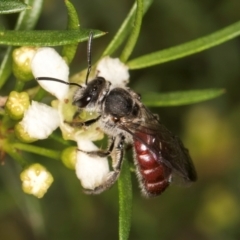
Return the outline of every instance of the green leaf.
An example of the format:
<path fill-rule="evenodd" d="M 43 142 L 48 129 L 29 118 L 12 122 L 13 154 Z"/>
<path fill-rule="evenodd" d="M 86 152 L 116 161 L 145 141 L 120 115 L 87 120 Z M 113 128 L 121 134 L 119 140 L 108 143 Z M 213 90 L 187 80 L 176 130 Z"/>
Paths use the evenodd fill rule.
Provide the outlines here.
<path fill-rule="evenodd" d="M 25 0 L 25 3 L 32 6 L 32 7 L 31 11 L 24 11 L 20 13 L 15 27 L 15 30 L 28 30 L 33 29 L 39 17 L 42 7 L 43 1 L 45 0 Z M 8 48 L 5 54 L 0 67 L 0 88 L 2 87 L 10 75 L 12 71 L 12 51 L 13 51 L 12 47 L 8 47 Z"/>
<path fill-rule="evenodd" d="M 122 169 L 121 170 L 121 174 L 118 181 L 119 199 L 119 239 L 122 240 L 127 240 L 129 236 L 131 226 L 132 206 L 132 191 L 131 176 L 128 162 L 127 161 L 123 161 Z"/>
<path fill-rule="evenodd" d="M 120 27 L 118 31 L 115 35 L 112 40 L 107 47 L 104 52 L 103 51 L 102 57 L 109 55 L 110 55 L 115 52 L 118 48 L 123 42 L 126 39 L 132 28 L 134 19 L 136 13 L 137 5 L 135 2 L 129 13 Z M 151 4 L 152 4 L 153 0 L 143 0 L 143 15 L 146 13 Z"/>
<path fill-rule="evenodd" d="M 177 106 L 191 104 L 200 102 L 212 99 L 217 97 L 225 93 L 225 89 L 206 89 L 204 90 L 194 90 L 177 92 L 163 93 L 152 92 L 146 93 L 142 95 L 142 100 L 145 105 L 154 107 L 157 106 L 169 106 L 167 107 L 173 106 Z"/>
<path fill-rule="evenodd" d="M 220 44 L 236 37 L 240 35 L 240 21 L 209 35 L 177 46 L 145 55 L 127 62 L 129 69 L 138 69 L 148 67 L 173 60 L 197 53 Z"/>
<path fill-rule="evenodd" d="M 25 0 L 25 4 L 26 3 L 31 6 L 31 10 L 27 11 L 21 12 L 18 18 L 15 28 L 15 30 L 30 30 L 34 28 L 39 18 L 42 8 L 44 1 L 45 0 Z"/>
<path fill-rule="evenodd" d="M 134 22 L 132 31 L 130 36 L 120 56 L 120 60 L 125 63 L 131 54 L 133 50 L 139 35 L 141 27 L 143 14 L 143 0 L 137 0 L 137 8 Z"/>
<path fill-rule="evenodd" d="M 66 0 L 65 3 L 66 6 L 68 11 L 68 20 L 67 29 L 70 30 L 79 30 L 80 26 L 80 25 L 77 12 L 76 10 L 70 1 Z M 75 44 L 66 45 L 63 47 L 62 52 L 62 56 L 65 57 L 66 60 L 69 65 L 75 56 L 78 45 L 78 43 L 73 43 Z"/>
<path fill-rule="evenodd" d="M 24 45 L 31 46 L 59 46 L 68 44 L 72 44 L 78 42 L 82 42 L 88 40 L 89 33 L 91 30 L 94 34 L 94 37 L 99 37 L 105 34 L 105 33 L 98 30 L 88 29 L 80 29 L 78 30 L 46 30 L 24 31 L 14 31 L 8 30 L 4 31 L 0 31 L 0 44 L 14 46 L 20 46 Z"/>
<path fill-rule="evenodd" d="M 8 47 L 6 52 L 0 66 L 0 90 L 1 88 L 4 84 L 10 75 L 12 71 L 12 47 Z"/>
<path fill-rule="evenodd" d="M 31 7 L 24 3 L 20 1 L 14 0 L 0 0 L 0 14 L 9 14 L 24 11 L 22 10 L 30 9 Z"/>

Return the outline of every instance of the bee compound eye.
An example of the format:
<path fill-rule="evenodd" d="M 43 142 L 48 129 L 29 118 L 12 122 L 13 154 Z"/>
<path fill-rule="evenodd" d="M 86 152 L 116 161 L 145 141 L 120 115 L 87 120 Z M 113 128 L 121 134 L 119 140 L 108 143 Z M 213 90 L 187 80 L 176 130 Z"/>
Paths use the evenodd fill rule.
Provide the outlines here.
<path fill-rule="evenodd" d="M 91 93 L 93 93 L 97 91 L 97 86 L 96 85 L 94 86 L 93 87 L 91 91 Z"/>
<path fill-rule="evenodd" d="M 91 100 L 91 97 L 89 96 L 85 96 L 87 97 L 84 97 L 75 102 L 74 105 L 78 106 L 79 108 L 83 108 L 87 106 Z"/>
<path fill-rule="evenodd" d="M 112 119 L 115 123 L 119 121 L 119 118 L 117 117 L 113 117 Z"/>

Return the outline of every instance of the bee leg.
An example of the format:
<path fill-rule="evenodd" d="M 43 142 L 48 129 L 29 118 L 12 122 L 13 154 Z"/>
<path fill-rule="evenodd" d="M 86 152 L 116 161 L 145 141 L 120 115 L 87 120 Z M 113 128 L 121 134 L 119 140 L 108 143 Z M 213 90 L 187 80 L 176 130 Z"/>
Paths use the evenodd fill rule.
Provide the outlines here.
<path fill-rule="evenodd" d="M 97 118 L 88 120 L 89 121 L 82 122 L 78 121 L 80 122 L 76 122 L 72 121 L 73 122 L 64 121 L 64 123 L 66 123 L 73 127 L 78 127 L 89 126 L 93 124 L 99 120 L 101 116 L 100 114 Z"/>
<path fill-rule="evenodd" d="M 158 114 L 153 114 L 153 116 L 154 116 L 156 120 L 160 121 L 160 118 Z"/>
<path fill-rule="evenodd" d="M 115 140 L 115 147 L 113 152 L 112 150 L 112 166 L 114 171 L 119 171 L 121 170 L 121 166 L 123 158 L 124 148 L 124 143 L 125 137 L 123 135 L 119 135 L 121 136 L 119 137 Z"/>
<path fill-rule="evenodd" d="M 104 151 L 102 150 L 90 151 L 86 151 L 79 149 L 77 150 L 83 152 L 87 154 L 92 157 L 96 157 L 94 156 L 101 157 L 105 157 L 109 156 L 112 152 L 114 148 L 115 139 L 113 136 L 112 138 L 109 145 L 108 149 Z"/>
<path fill-rule="evenodd" d="M 84 127 L 85 126 L 89 126 L 93 124 L 98 121 L 101 117 L 101 116 L 100 114 L 97 118 L 88 120 L 88 121 L 82 123 Z"/>
<path fill-rule="evenodd" d="M 112 163 L 113 171 L 110 172 L 107 176 L 104 182 L 94 189 L 92 190 L 86 189 L 83 191 L 87 194 L 99 194 L 108 189 L 112 187 L 113 185 L 117 180 L 119 176 L 121 170 L 123 158 L 124 148 L 124 142 L 125 138 L 122 136 L 116 138 L 115 141 L 114 148 L 112 151 Z"/>

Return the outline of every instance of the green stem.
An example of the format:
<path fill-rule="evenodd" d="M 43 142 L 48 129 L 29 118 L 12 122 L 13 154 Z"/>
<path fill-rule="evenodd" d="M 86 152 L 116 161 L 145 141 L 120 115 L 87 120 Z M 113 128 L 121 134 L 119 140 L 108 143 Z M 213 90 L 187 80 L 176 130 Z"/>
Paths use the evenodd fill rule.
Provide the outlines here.
<path fill-rule="evenodd" d="M 3 146 L 1 146 L 4 152 L 8 153 L 8 155 L 9 155 L 20 164 L 23 168 L 27 166 L 28 164 L 28 162 L 18 153 L 17 149 L 15 149 L 13 145 L 7 140 L 3 140 L 1 144 Z"/>
<path fill-rule="evenodd" d="M 124 161 L 123 164 L 121 171 L 121 174 L 118 181 L 119 199 L 119 239 L 122 240 L 127 240 L 129 237 L 130 230 L 131 226 L 132 206 L 132 191 L 131 176 L 129 168 L 129 165 L 127 161 Z"/>
<path fill-rule="evenodd" d="M 8 135 L 7 131 L 12 128 L 13 128 L 13 127 L 16 123 L 16 121 L 11 119 L 7 113 L 6 115 L 6 111 L 3 116 L 2 121 L 0 125 L 0 131 L 1 135 L 6 136 L 4 135 Z"/>
<path fill-rule="evenodd" d="M 14 143 L 10 145 L 15 149 L 22 150 L 28 152 L 34 153 L 39 155 L 54 159 L 55 160 L 60 160 L 61 154 L 61 152 L 59 151 L 52 150 L 41 147 L 36 146 L 28 144 L 20 143 Z"/>
<path fill-rule="evenodd" d="M 137 0 L 137 10 L 134 25 L 132 32 L 128 40 L 122 53 L 120 57 L 120 59 L 122 62 L 126 62 L 127 61 L 129 57 L 132 52 L 138 38 L 140 32 L 142 20 L 143 12 L 143 1 L 141 0 Z"/>
<path fill-rule="evenodd" d="M 16 84 L 14 88 L 15 91 L 20 92 L 23 90 L 25 83 L 23 81 L 19 80 L 18 81 L 17 79 Z"/>
<path fill-rule="evenodd" d="M 42 88 L 40 87 L 35 95 L 33 99 L 35 101 L 41 101 L 46 94 L 46 91 Z"/>
<path fill-rule="evenodd" d="M 71 146 L 70 142 L 66 140 L 65 140 L 61 137 L 55 133 L 53 133 L 48 137 L 62 144 L 67 146 Z"/>

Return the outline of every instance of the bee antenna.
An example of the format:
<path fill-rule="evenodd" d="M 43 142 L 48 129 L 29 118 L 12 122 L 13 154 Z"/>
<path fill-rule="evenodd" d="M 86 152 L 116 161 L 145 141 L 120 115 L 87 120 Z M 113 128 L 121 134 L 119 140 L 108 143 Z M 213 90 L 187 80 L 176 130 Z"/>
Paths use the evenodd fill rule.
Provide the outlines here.
<path fill-rule="evenodd" d="M 88 64 L 86 78 L 85 82 L 86 86 L 88 82 L 88 78 L 91 71 L 91 55 L 92 43 L 93 37 L 94 35 L 92 31 L 90 31 L 89 36 L 87 48 L 87 62 Z M 41 80 L 49 81 L 53 81 L 62 83 L 68 85 L 70 85 L 79 86 L 77 87 L 82 88 L 82 86 L 76 83 L 66 82 L 62 80 L 50 77 L 36 77 L 38 78 L 34 78 L 38 81 L 43 81 Z"/>
<path fill-rule="evenodd" d="M 82 86 L 76 83 L 71 83 L 70 81 L 70 83 L 59 79 L 48 77 L 37 77 L 36 80 L 39 81 L 44 80 L 49 81 L 53 81 L 62 83 L 67 85 L 71 85 L 78 86 L 80 88 L 82 88 Z"/>
<path fill-rule="evenodd" d="M 88 65 L 86 77 L 85 83 L 87 86 L 88 80 L 88 78 L 91 71 L 91 53 L 92 45 L 93 33 L 92 30 L 89 34 L 88 44 L 87 47 L 87 61 Z"/>

